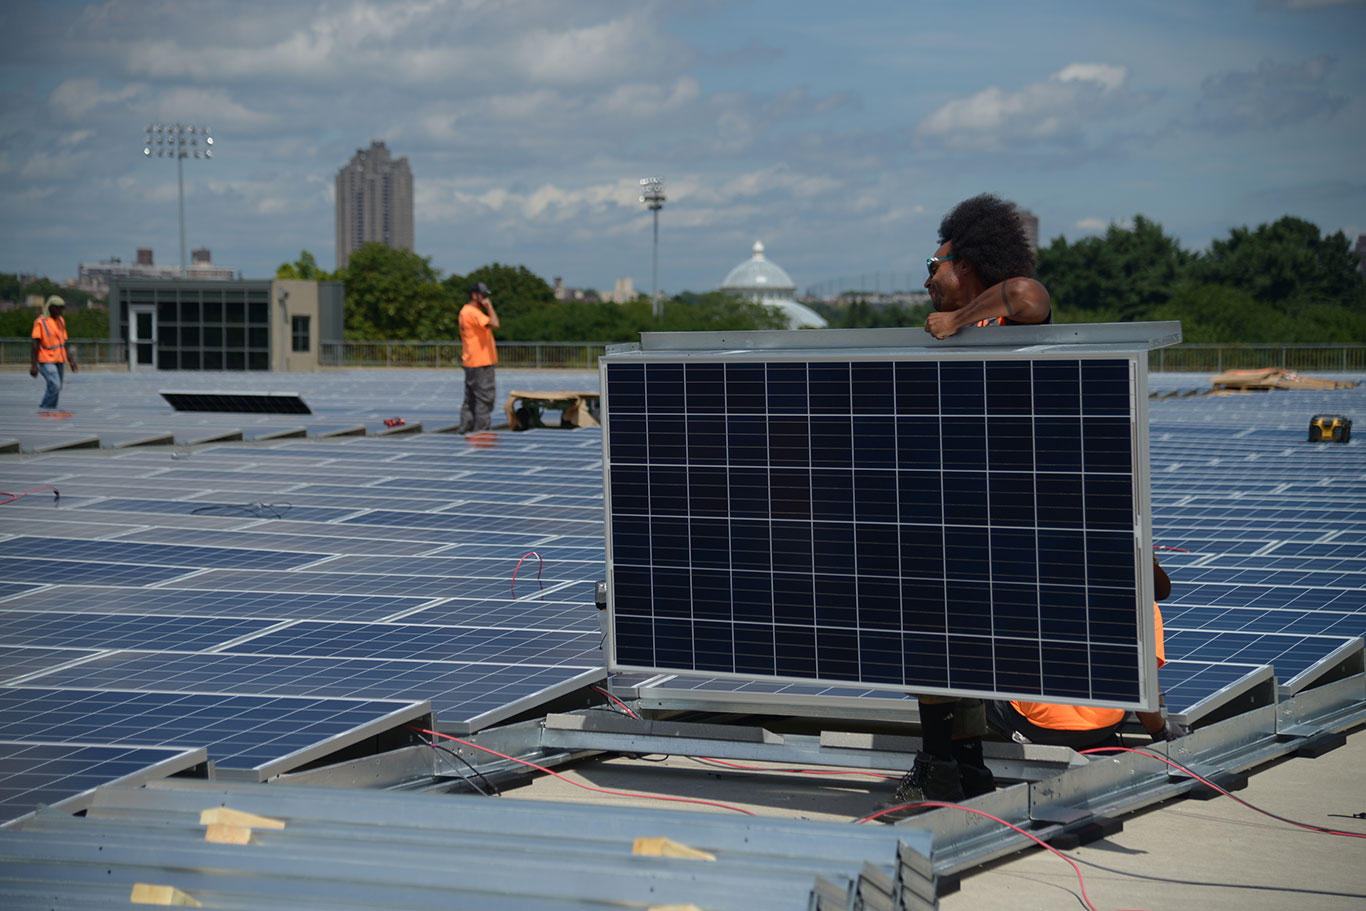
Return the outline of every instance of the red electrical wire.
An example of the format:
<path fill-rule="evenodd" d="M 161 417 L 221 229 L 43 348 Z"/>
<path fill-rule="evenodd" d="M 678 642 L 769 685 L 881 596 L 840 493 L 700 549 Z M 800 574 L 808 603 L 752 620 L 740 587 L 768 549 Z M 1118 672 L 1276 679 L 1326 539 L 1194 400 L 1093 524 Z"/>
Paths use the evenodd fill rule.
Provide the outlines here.
<path fill-rule="evenodd" d="M 515 596 L 515 583 L 518 571 L 523 561 L 530 556 L 536 556 L 538 560 L 538 584 L 540 583 L 541 575 L 543 568 L 543 560 L 538 552 L 533 551 L 525 554 L 518 562 L 515 568 L 512 577 L 511 586 L 512 592 Z"/>
<path fill-rule="evenodd" d="M 938 807 L 962 810 L 988 818 L 1025 836 L 1064 860 L 1074 869 L 1078 880 L 1082 900 L 1088 909 L 1098 911 L 1087 896 L 1080 867 L 1070 858 L 1042 840 L 1017 826 L 986 812 L 957 804 L 937 801 L 921 801 L 893 806 L 856 820 L 854 824 L 860 824 L 901 809 L 919 807 Z"/>
<path fill-rule="evenodd" d="M 535 763 L 513 757 L 489 748 L 478 745 L 454 736 L 423 728 L 407 726 L 412 730 L 449 740 L 480 750 L 510 761 L 525 765 L 565 781 L 570 784 L 591 791 L 612 795 L 677 802 L 686 802 L 711 806 L 729 810 L 752 816 L 759 815 L 743 808 L 727 804 L 699 799 L 655 795 L 601 788 L 574 781 L 550 769 Z"/>
<path fill-rule="evenodd" d="M 0 505 L 8 503 L 33 493 L 48 489 L 52 489 L 57 498 L 60 498 L 60 494 L 57 488 L 49 484 L 20 493 L 15 494 L 5 491 L 0 491 L 0 496 L 8 497 L 8 499 L 0 500 Z"/>
<path fill-rule="evenodd" d="M 1321 833 L 1347 837 L 1366 838 L 1366 833 L 1354 833 L 1303 823 L 1277 815 L 1254 805 L 1200 776 L 1188 768 L 1159 754 L 1137 749 L 1122 747 L 1102 747 L 1079 751 L 1081 755 L 1111 752 L 1129 752 L 1156 759 L 1182 771 L 1186 774 L 1250 809 L 1285 823 Z"/>
<path fill-rule="evenodd" d="M 630 709 L 626 704 L 606 690 L 594 685 L 590 687 L 605 696 L 612 702 L 619 706 L 631 717 L 639 720 L 640 716 Z"/>

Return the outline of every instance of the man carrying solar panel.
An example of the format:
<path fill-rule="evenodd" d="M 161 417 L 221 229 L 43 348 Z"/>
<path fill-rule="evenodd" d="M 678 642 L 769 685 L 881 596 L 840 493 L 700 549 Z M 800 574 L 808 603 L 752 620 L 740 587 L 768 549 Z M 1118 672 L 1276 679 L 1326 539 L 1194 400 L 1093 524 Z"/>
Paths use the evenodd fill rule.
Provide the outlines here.
<path fill-rule="evenodd" d="M 1043 324 L 1051 323 L 1051 301 L 1046 288 L 1034 279 L 1035 257 L 1015 205 L 985 193 L 962 202 L 945 216 L 939 228 L 939 247 L 926 262 L 929 275 L 924 283 L 934 307 L 924 328 L 937 338 L 947 338 L 967 326 Z M 983 760 L 982 739 L 987 729 L 985 708 L 981 700 L 920 696 L 919 705 L 922 733 L 922 751 L 893 794 L 892 805 L 930 800 L 955 802 L 995 790 L 995 779 Z"/>

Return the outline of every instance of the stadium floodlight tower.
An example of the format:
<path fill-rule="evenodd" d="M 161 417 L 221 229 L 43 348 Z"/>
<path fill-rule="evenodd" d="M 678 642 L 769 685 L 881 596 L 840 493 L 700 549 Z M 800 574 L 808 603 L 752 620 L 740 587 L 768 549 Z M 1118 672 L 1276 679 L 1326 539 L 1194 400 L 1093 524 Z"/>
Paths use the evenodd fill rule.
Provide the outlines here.
<path fill-rule="evenodd" d="M 657 321 L 662 317 L 658 287 L 658 239 L 659 211 L 666 200 L 663 177 L 649 177 L 639 180 L 642 190 L 639 201 L 647 206 L 653 213 L 653 258 L 652 273 L 653 315 Z"/>
<path fill-rule="evenodd" d="M 146 126 L 144 142 L 144 155 L 148 157 L 173 157 L 177 162 L 179 198 L 179 261 L 181 278 L 186 276 L 183 162 L 186 158 L 211 159 L 214 141 L 209 127 L 190 124 L 164 124 L 154 123 Z"/>

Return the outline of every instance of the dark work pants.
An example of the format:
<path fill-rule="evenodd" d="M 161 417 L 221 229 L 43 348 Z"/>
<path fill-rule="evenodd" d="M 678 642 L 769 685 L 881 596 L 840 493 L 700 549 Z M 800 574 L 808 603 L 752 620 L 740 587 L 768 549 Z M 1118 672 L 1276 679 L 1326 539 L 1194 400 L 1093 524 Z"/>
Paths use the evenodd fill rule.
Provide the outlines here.
<path fill-rule="evenodd" d="M 1003 734 L 1010 735 L 1018 733 L 1032 743 L 1046 745 L 1064 746 L 1078 750 L 1121 745 L 1117 733 L 1119 723 L 1099 729 L 1083 730 L 1054 730 L 1035 725 L 1005 700 L 994 700 L 986 702 L 986 716 L 990 727 Z"/>
<path fill-rule="evenodd" d="M 464 367 L 465 379 L 465 390 L 461 416 L 458 432 L 463 433 L 491 429 L 491 414 L 494 402 L 496 385 L 495 366 L 490 365 L 479 367 Z"/>

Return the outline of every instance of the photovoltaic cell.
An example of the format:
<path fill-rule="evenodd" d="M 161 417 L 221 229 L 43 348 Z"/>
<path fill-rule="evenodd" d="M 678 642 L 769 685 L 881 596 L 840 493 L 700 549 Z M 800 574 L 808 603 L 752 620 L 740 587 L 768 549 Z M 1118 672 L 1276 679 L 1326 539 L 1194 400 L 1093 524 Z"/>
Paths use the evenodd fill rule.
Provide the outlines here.
<path fill-rule="evenodd" d="M 1130 358 L 1070 358 L 1025 360 L 759 360 L 674 363 L 662 357 L 603 365 L 614 669 L 818 681 L 934 691 L 991 693 L 1128 704 L 1144 702 L 1138 597 L 1140 540 L 1135 420 L 1135 364 Z"/>

